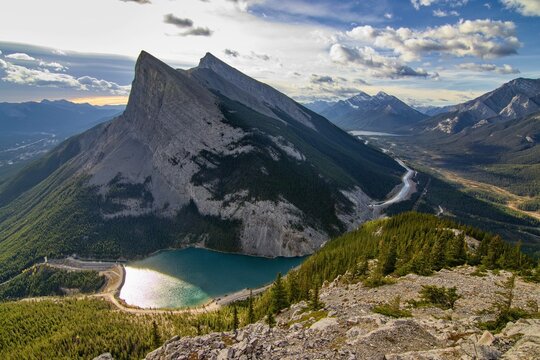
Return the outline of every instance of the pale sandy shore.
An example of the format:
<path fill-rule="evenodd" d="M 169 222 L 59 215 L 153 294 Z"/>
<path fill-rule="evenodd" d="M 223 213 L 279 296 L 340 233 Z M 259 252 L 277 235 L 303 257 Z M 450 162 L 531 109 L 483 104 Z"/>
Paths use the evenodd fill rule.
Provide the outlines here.
<path fill-rule="evenodd" d="M 64 259 L 52 259 L 37 266 L 46 266 L 73 271 L 97 271 L 106 277 L 106 283 L 98 293 L 90 295 L 79 295 L 78 298 L 100 298 L 109 302 L 118 310 L 134 314 L 195 314 L 215 311 L 225 306 L 234 302 L 247 299 L 251 293 L 254 295 L 260 294 L 270 287 L 270 285 L 255 289 L 244 289 L 237 292 L 213 299 L 203 305 L 196 307 L 177 309 L 154 309 L 140 308 L 126 304 L 123 300 L 119 298 L 121 289 L 125 281 L 126 273 L 124 265 L 120 263 L 100 261 L 88 261 L 71 258 Z M 40 301 L 50 299 L 60 299 L 60 297 L 40 297 L 23 299 L 25 301 Z"/>

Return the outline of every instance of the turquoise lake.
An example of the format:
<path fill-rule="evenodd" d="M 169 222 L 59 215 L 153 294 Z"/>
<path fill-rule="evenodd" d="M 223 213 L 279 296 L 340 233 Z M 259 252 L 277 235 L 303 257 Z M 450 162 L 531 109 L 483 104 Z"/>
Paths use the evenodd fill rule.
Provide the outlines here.
<path fill-rule="evenodd" d="M 126 274 L 125 281 L 120 293 L 120 298 L 129 304 L 144 308 L 171 308 L 190 307 L 203 304 L 212 299 L 236 292 L 248 288 L 257 288 L 265 285 L 273 281 L 278 273 L 284 274 L 301 263 L 305 258 L 277 258 L 271 259 L 241 255 L 223 253 L 197 248 L 190 248 L 160 252 L 142 260 L 130 262 L 125 266 Z"/>

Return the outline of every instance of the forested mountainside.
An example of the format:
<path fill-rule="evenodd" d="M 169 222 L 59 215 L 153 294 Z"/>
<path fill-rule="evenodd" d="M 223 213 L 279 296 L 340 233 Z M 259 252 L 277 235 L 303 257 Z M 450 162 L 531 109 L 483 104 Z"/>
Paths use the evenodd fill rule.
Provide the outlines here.
<path fill-rule="evenodd" d="M 439 350 L 459 345 L 456 341 L 475 333 L 479 339 L 485 329 L 496 333 L 517 321 L 537 317 L 538 310 L 531 308 L 529 302 L 536 300 L 540 270 L 535 260 L 520 252 L 519 246 L 510 245 L 497 236 L 435 216 L 415 213 L 404 213 L 391 218 L 376 220 L 362 225 L 359 229 L 332 240 L 284 278 L 279 275 L 272 287 L 261 295 L 223 307 L 219 311 L 200 314 L 148 313 L 144 315 L 118 311 L 105 302 L 91 299 L 71 299 L 48 301 L 0 303 L 0 355 L 7 358 L 40 356 L 51 357 L 90 358 L 109 351 L 115 359 L 141 358 L 175 335 L 180 335 L 149 357 L 190 355 L 195 345 L 207 355 L 227 349 L 234 355 L 243 340 L 232 333 L 197 336 L 215 331 L 228 331 L 248 326 L 234 333 L 257 338 L 258 343 L 251 343 L 252 351 L 260 351 L 259 356 L 268 356 L 276 351 L 296 352 L 302 339 L 317 339 L 319 345 L 300 349 L 309 352 L 321 351 L 320 357 L 336 348 L 359 354 L 375 347 L 379 352 Z M 373 347 L 358 341 L 358 346 L 337 340 L 353 327 L 365 321 L 374 321 L 380 318 L 379 325 L 361 333 L 367 334 L 376 329 L 402 332 L 412 326 L 416 330 L 409 336 L 396 338 L 392 346 L 378 337 L 369 338 Z M 442 331 L 440 341 L 433 341 L 424 331 L 430 332 L 433 316 L 447 316 L 435 333 Z M 505 300 L 498 293 L 508 294 L 515 296 L 509 307 L 497 308 Z M 509 347 L 520 346 L 515 338 L 506 345 L 486 350 L 509 351 Z M 329 321 L 342 332 L 326 332 L 322 325 Z M 277 326 L 262 338 L 256 329 L 269 326 Z M 422 341 L 422 347 L 407 350 L 408 341 Z M 405 328 L 391 319 L 410 317 Z M 270 353 L 267 346 L 259 347 L 266 338 L 272 339 Z M 300 338 L 295 337 L 299 330 L 308 331 Z M 291 346 L 275 345 L 285 339 Z M 72 342 L 74 334 L 86 334 Z M 224 343 L 214 348 L 214 339 Z M 512 277 L 511 270 L 516 276 L 514 283 L 508 282 Z M 456 337 L 460 330 L 468 334 Z M 244 348 L 238 352 L 238 358 L 243 354 Z M 390 326 L 377 329 L 384 324 Z"/>
<path fill-rule="evenodd" d="M 430 140 L 420 141 L 421 145 L 429 148 L 442 157 L 439 161 L 441 165 L 462 170 L 466 168 L 470 175 L 477 179 L 503 187 L 519 195 L 534 197 L 540 196 L 540 134 L 540 111 L 532 114 L 503 122 L 491 124 L 473 129 L 468 129 L 452 135 L 444 137 L 435 142 Z"/>
<path fill-rule="evenodd" d="M 375 199 L 384 199 L 399 183 L 404 169 L 390 157 L 356 139 L 271 87 L 254 80 L 209 54 L 204 57 L 198 67 L 189 71 L 175 70 L 143 51 L 138 61 L 129 102 L 124 113 L 115 119 L 67 140 L 42 159 L 32 164 L 2 187 L 0 198 L 0 280 L 7 279 L 45 256 L 57 257 L 74 253 L 88 257 L 109 258 L 130 257 L 165 248 L 197 243 L 210 248 L 266 256 L 292 256 L 310 254 L 329 238 L 354 227 L 374 216 L 369 204 Z"/>

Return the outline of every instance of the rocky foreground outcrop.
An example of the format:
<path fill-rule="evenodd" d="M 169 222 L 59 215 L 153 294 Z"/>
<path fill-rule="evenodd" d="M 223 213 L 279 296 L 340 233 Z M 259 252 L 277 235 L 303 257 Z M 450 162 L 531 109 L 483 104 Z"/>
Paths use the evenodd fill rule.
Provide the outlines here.
<path fill-rule="evenodd" d="M 170 339 L 160 348 L 147 355 L 147 360 L 176 359 L 397 359 L 540 359 L 540 319 L 523 319 L 508 323 L 500 333 L 496 334 L 480 329 L 479 323 L 493 319 L 495 315 L 490 309 L 500 300 L 501 283 L 508 279 L 511 273 L 488 274 L 482 278 L 473 274 L 474 268 L 462 267 L 451 271 L 443 270 L 430 277 L 408 275 L 398 280 L 395 284 L 369 289 L 360 284 L 345 285 L 338 279 L 321 289 L 321 299 L 325 305 L 321 311 L 309 312 L 305 303 L 296 304 L 276 317 L 277 325 L 271 328 L 262 322 L 250 325 L 233 333 L 214 333 L 203 336 Z M 455 303 L 454 309 L 444 310 L 430 306 L 414 308 L 405 303 L 418 298 L 422 285 L 456 287 L 461 298 Z M 534 308 L 540 300 L 540 285 L 527 283 L 517 278 L 512 306 L 538 312 Z M 374 306 L 392 300 L 396 295 L 400 295 L 403 306 L 411 309 L 412 317 L 397 319 L 372 312 Z"/>

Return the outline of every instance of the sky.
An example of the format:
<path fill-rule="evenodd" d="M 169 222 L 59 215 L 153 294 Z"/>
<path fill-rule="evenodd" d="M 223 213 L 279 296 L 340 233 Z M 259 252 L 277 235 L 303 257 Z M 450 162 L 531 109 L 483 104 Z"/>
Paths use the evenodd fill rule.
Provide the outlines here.
<path fill-rule="evenodd" d="M 271 85 L 300 102 L 348 98 L 361 91 L 371 94 L 383 91 L 396 96 L 412 105 L 447 105 L 466 101 L 493 89 L 516 77 L 540 78 L 540 0 L 196 0 L 3 0 L 0 15 L 0 102 L 17 102 L 61 99 L 98 104 L 118 104 L 127 102 L 136 59 L 141 50 L 145 50 L 176 68 L 188 69 L 197 65 L 200 58 L 209 52 L 254 78 Z"/>

